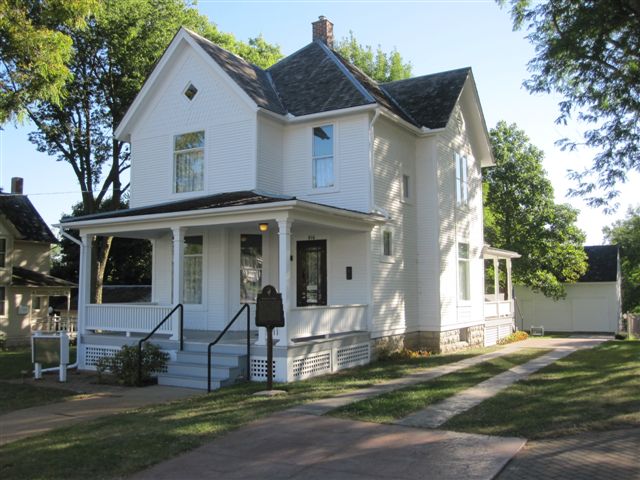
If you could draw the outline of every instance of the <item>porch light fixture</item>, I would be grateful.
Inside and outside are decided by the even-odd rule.
[[[259,231],[262,232],[267,232],[268,230],[268,223],[260,223],[259,226]]]

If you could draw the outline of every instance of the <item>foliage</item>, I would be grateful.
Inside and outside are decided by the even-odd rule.
[[[206,37],[225,48],[244,56],[261,66],[268,66],[281,56],[278,47],[269,44],[261,38],[252,39],[248,44],[238,41],[232,35],[221,32],[203,15],[198,12],[193,3],[185,0],[106,0],[100,4],[104,6],[88,19],[86,29],[68,28],[74,54],[68,66],[72,74],[65,84],[66,95],[61,102],[45,101],[29,106],[25,112],[38,129],[30,134],[30,139],[39,150],[69,165],[76,177],[82,194],[82,214],[91,214],[100,210],[108,197],[112,198],[111,207],[116,210],[129,186],[122,183],[121,176],[130,166],[130,149],[128,145],[113,138],[113,131],[122,119],[146,78],[180,27],[185,26]],[[112,241],[111,237],[97,237],[93,245],[95,253],[92,300],[99,303],[108,254]]]
[[[4,350],[5,348],[7,336],[5,332],[0,332],[0,351]]]
[[[503,345],[516,342],[525,340],[529,338],[528,332],[518,330],[507,336],[501,339],[497,342],[499,345]]]
[[[403,349],[390,352],[386,355],[379,355],[378,359],[382,361],[390,360],[394,361],[401,360],[406,360],[420,358],[426,358],[433,354],[426,350],[414,350],[406,348]]]
[[[151,278],[152,249],[149,240],[131,238],[117,237],[113,239],[105,269],[104,282],[110,285],[151,285]],[[57,277],[77,283],[79,276],[79,245],[63,237],[56,252],[52,257],[52,265],[51,274]],[[80,216],[82,209],[82,204],[75,204],[72,209],[71,217]],[[108,199],[99,209],[99,211],[108,211],[113,209],[109,204],[112,199]],[[120,209],[128,208],[128,201],[121,201]],[[77,237],[78,231],[69,231],[70,234]]]
[[[542,166],[543,152],[531,144],[525,133],[514,124],[508,125],[502,121],[490,132],[492,148],[496,163],[494,167],[487,169],[484,175],[485,211],[485,239],[491,246],[518,252],[523,256],[512,263],[514,283],[525,285],[555,299],[561,298],[566,294],[563,284],[577,281],[587,270],[586,255],[582,247],[586,235],[576,226],[577,211],[568,205],[555,203],[553,188]]]
[[[385,53],[379,45],[375,52],[371,46],[362,46],[356,39],[350,30],[348,38],[344,38],[335,44],[335,50],[353,64],[359,68],[370,77],[379,82],[388,82],[410,78],[412,67],[411,62],[405,63],[401,55],[395,48],[390,53]]]
[[[0,126],[12,118],[21,118],[25,107],[40,101],[44,101],[58,104],[65,94],[65,83],[73,77],[67,64],[73,55],[72,41],[68,31],[73,28],[84,28],[85,18],[98,4],[97,0],[0,0]]]
[[[532,93],[557,93],[561,95],[559,123],[567,123],[573,115],[590,127],[584,134],[584,143],[598,150],[590,169],[571,173],[578,183],[572,194],[585,196],[591,205],[612,208],[611,202],[617,197],[616,185],[626,180],[628,172],[640,169],[640,3],[636,0],[599,1],[549,0],[541,2],[530,0],[497,0],[502,5],[509,3],[515,29],[526,29],[529,33],[527,38],[535,46],[536,56],[528,63],[532,76],[523,84]],[[576,140],[563,139],[558,142],[565,148],[574,149],[578,144]]]
[[[620,247],[620,254],[622,277],[623,311],[633,311],[640,308],[640,206],[628,209],[626,217],[613,223],[612,225],[603,229],[603,232],[607,241]]]
[[[121,349],[115,355],[102,357],[96,362],[96,366],[99,376],[102,378],[105,373],[108,372],[115,376],[120,383],[129,386],[137,385],[138,381],[138,350],[137,345],[133,346],[123,345]],[[145,343],[142,349],[141,374],[142,385],[147,384],[151,382],[154,374],[164,369],[169,359],[169,354],[160,350],[159,346],[149,343]]]

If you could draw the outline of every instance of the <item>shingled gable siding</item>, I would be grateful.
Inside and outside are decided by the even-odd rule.
[[[193,195],[256,189],[256,115],[225,79],[189,47],[182,47],[147,102],[142,113],[132,129],[131,206],[138,207],[188,197],[190,193],[174,194],[174,175],[173,142],[176,134],[205,130],[205,189]],[[198,88],[198,94],[190,102],[182,92],[190,82]]]
[[[366,212],[369,211],[369,162],[368,115],[362,114],[332,119],[327,118],[317,122],[291,125],[286,126],[284,130],[283,155],[283,187],[285,194],[295,196],[301,199],[333,206]],[[334,124],[334,173],[336,184],[334,188],[313,190],[312,185],[312,127]]]
[[[441,330],[445,330],[483,323],[483,262],[481,258],[481,252],[483,244],[481,173],[480,162],[474,159],[467,133],[465,117],[462,109],[458,103],[452,114],[445,131],[439,136],[438,149],[438,190],[440,219],[439,223],[440,267],[440,280]],[[470,286],[471,296],[470,301],[460,301],[458,293],[457,242],[470,243]],[[454,156],[455,152],[467,156],[469,169],[469,204],[467,208],[456,207],[455,184],[455,169]]]
[[[383,208],[390,214],[393,231],[393,254],[390,262],[382,256],[382,233],[385,227],[376,227],[373,232],[372,254],[373,337],[380,337],[418,330],[417,263],[416,204],[401,202],[402,173],[406,173],[415,178],[415,137],[385,119],[379,119],[375,125],[374,150],[374,195],[376,206]],[[424,187],[417,182],[417,190]]]

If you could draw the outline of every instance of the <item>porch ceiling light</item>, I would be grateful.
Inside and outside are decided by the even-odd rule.
[[[268,223],[259,223],[259,231],[262,232],[267,232],[269,227]]]

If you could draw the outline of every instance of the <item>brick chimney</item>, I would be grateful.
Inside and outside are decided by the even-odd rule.
[[[314,41],[318,40],[326,44],[329,48],[333,48],[334,39],[333,30],[333,24],[324,16],[319,16],[318,20],[312,23],[312,40]]]
[[[12,178],[11,179],[11,194],[22,195],[23,193],[23,178],[19,177],[14,177]]]

